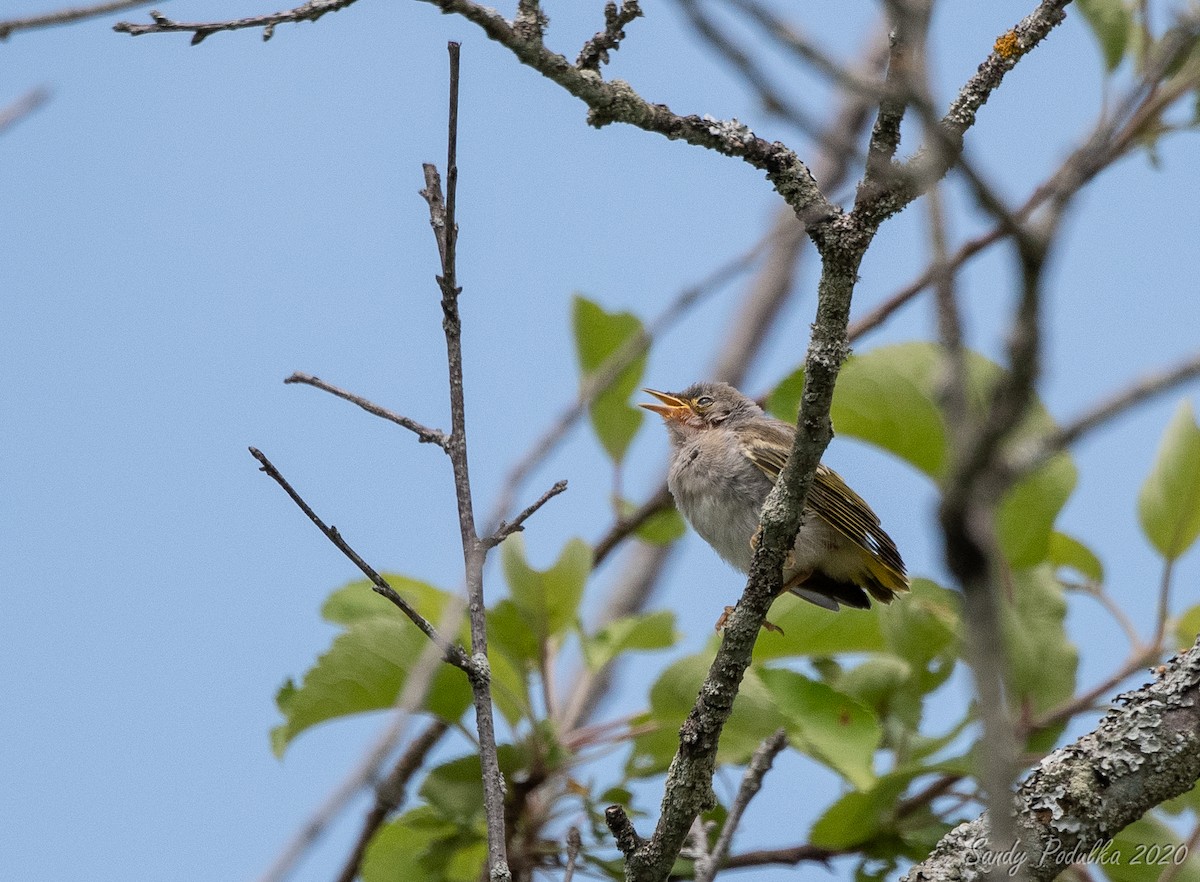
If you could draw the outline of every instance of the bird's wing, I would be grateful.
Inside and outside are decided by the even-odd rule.
[[[883,565],[870,567],[873,575],[885,586],[895,591],[906,589],[908,583],[904,564],[892,539],[882,528],[878,517],[866,502],[851,489],[837,473],[823,465],[819,465],[807,502],[819,516],[848,538],[872,554],[872,563]]]
[[[808,495],[807,504],[817,515],[853,542],[870,553],[872,575],[892,591],[906,590],[908,583],[904,564],[892,539],[882,528],[878,517],[864,500],[848,486],[838,473],[820,463]],[[795,431],[789,425],[771,423],[743,439],[742,448],[745,455],[773,482],[777,480],[790,452]]]
[[[743,454],[774,483],[778,478],[785,464],[793,443],[794,428],[785,424],[772,422],[756,425],[753,432],[739,434]]]

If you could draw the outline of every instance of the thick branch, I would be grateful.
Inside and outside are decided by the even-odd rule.
[[[1063,870],[1068,854],[1085,854],[1119,832],[1151,808],[1192,788],[1200,777],[1200,643],[1163,665],[1159,680],[1118,697],[1124,706],[1110,710],[1093,732],[1047,756],[1020,787],[1014,799],[1014,814],[1025,849],[1017,855],[1030,882],[1049,882]],[[987,814],[951,830],[927,859],[904,875],[903,882],[955,882],[979,878],[982,849],[988,844],[989,826]],[[1011,843],[990,843],[993,851],[1003,852]]]
[[[675,114],[666,105],[649,103],[622,80],[605,81],[597,72],[572,65],[565,57],[546,48],[538,35],[528,36],[495,11],[471,0],[421,0],[436,6],[446,14],[458,14],[478,25],[488,37],[506,47],[524,64],[531,67],[581,100],[589,107],[589,123],[598,127],[617,122],[629,124],[674,140],[681,140],[741,159],[764,171],[774,187],[806,224],[816,224],[840,214],[840,210],[829,202],[817,186],[809,170],[793,151],[778,142],[772,143],[758,138],[742,123]]]

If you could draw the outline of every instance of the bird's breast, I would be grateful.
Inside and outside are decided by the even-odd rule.
[[[744,573],[749,570],[753,552],[750,540],[757,528],[762,504],[770,488],[770,483],[753,464],[741,454],[739,446],[714,431],[682,445],[673,459],[668,478],[668,485],[679,509],[692,526],[725,560]]]

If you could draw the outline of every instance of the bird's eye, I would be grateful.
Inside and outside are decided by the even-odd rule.
[[[705,408],[710,406],[714,403],[714,399],[709,396],[702,396],[695,400],[696,407]]]

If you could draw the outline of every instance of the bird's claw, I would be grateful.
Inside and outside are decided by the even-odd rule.
[[[726,606],[723,612],[715,624],[714,629],[718,634],[723,634],[724,629],[735,608],[734,606]],[[784,629],[765,619],[761,627],[765,630],[782,635],[785,635]]]

